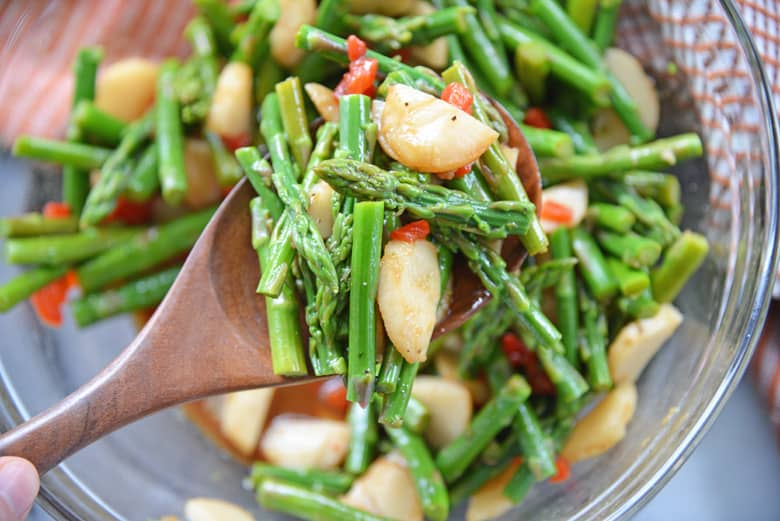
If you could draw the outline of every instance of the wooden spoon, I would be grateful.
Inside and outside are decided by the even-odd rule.
[[[226,198],[195,245],[169,293],[140,333],[109,366],[58,404],[0,436],[0,455],[20,456],[31,460],[40,473],[44,473],[75,452],[118,428],[163,408],[212,395],[251,388],[302,383],[314,378],[286,378],[273,374],[268,338],[264,299],[255,292],[259,271],[256,253],[251,247],[249,201],[255,195],[248,182],[242,181]],[[437,326],[434,337],[459,326],[489,300],[489,295],[462,261],[456,266],[453,303],[447,317]],[[511,145],[521,149],[517,170],[531,193],[540,181],[534,158],[520,131],[505,112]],[[511,265],[519,265],[525,254],[511,246],[512,255],[506,258]]]

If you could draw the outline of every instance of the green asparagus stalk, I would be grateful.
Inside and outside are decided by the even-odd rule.
[[[675,207],[680,205],[681,197],[681,189],[679,180],[675,175],[648,171],[631,171],[623,175],[621,179],[624,183],[635,190],[640,196],[653,199],[660,205],[664,207]]]
[[[523,403],[519,407],[513,422],[513,428],[522,449],[523,459],[523,465],[528,467],[536,481],[543,481],[556,474],[555,457],[551,445],[540,424],[539,419],[533,409],[527,403]]]
[[[610,256],[607,260],[610,270],[617,280],[621,294],[629,297],[634,296],[642,292],[650,286],[650,278],[646,272],[632,268],[620,260]]]
[[[587,67],[546,39],[534,32],[511,22],[505,18],[499,17],[499,27],[504,43],[510,50],[514,50],[522,44],[529,42],[537,42],[544,46],[550,67],[550,74],[587,95],[595,103],[600,106],[605,106],[609,104],[609,95],[612,88],[608,78],[600,71]]]
[[[299,78],[294,76],[282,82],[276,84],[275,90],[278,97],[281,112],[283,127],[288,139],[289,144],[298,167],[303,170],[308,163],[312,148],[312,142],[309,132],[305,106],[305,100]]]
[[[583,228],[578,227],[571,230],[572,249],[579,262],[579,269],[592,294],[601,302],[609,301],[618,291],[617,282],[611,272],[602,253],[593,237]]]
[[[540,41],[530,40],[521,43],[515,48],[514,59],[514,64],[517,77],[533,102],[539,104],[544,100],[546,93],[546,84],[547,78],[550,72],[550,63],[545,46]]]
[[[163,63],[158,74],[157,86],[155,119],[160,183],[164,200],[170,205],[177,206],[181,203],[187,191],[187,178],[184,166],[182,126],[179,111],[179,104],[175,95],[174,86],[178,63],[176,59],[169,59]]]
[[[585,35],[589,34],[595,17],[598,5],[598,0],[567,0],[565,5],[566,7],[566,12],[570,18]]]
[[[709,252],[709,246],[705,236],[689,231],[685,231],[666,252],[662,263],[651,272],[652,291],[654,298],[661,303],[673,301],[682,289],[688,280],[703,262]]]
[[[519,125],[528,143],[537,157],[568,157],[574,154],[574,147],[572,139],[566,133],[553,130],[543,129],[525,125]]]
[[[124,193],[131,201],[142,202],[149,200],[158,190],[159,186],[157,146],[156,143],[152,143],[142,152],[136,164],[134,169],[130,174],[129,180],[125,189]]]
[[[257,500],[265,508],[297,517],[309,521],[392,521],[387,518],[375,515],[349,506],[338,500],[324,494],[312,491],[309,487],[305,487],[279,480],[267,478],[262,480],[257,490]]]
[[[15,141],[12,150],[13,155],[18,157],[61,164],[65,166],[71,166],[80,170],[87,170],[100,167],[111,154],[111,150],[95,146],[47,139],[30,136],[20,136]],[[81,202],[75,207],[80,209]],[[81,175],[89,176],[82,171]]]
[[[390,427],[401,427],[403,423],[407,409],[411,396],[412,387],[419,368],[419,363],[415,363],[403,362],[396,388],[392,394],[389,394],[385,402],[384,407],[379,422]]]
[[[330,159],[320,164],[316,169],[317,175],[331,185],[334,190],[361,200],[383,200],[389,210],[405,210],[422,219],[436,220],[461,229],[490,238],[504,238],[511,234],[520,234],[526,232],[534,207],[527,202],[505,201],[486,203],[473,199],[464,194],[439,185],[423,182],[418,176],[393,173],[363,162],[346,159]]]
[[[597,47],[602,51],[609,47],[613,42],[617,21],[622,0],[600,0],[598,12],[596,16],[595,24],[592,35],[593,40]]]
[[[249,478],[253,488],[258,488],[266,479],[283,481],[291,484],[300,486],[317,493],[330,494],[342,494],[348,491],[355,478],[351,475],[343,472],[312,469],[301,470],[274,466],[264,463],[253,463]]]
[[[381,394],[388,395],[392,394],[397,388],[402,369],[406,366],[405,361],[399,351],[391,344],[385,346],[385,351],[380,370],[376,383],[376,391]]]
[[[559,398],[562,403],[571,403],[580,398],[588,391],[588,384],[573,365],[561,354],[543,345],[539,345],[537,349],[537,355],[546,373],[556,388],[556,392]]]
[[[114,145],[118,143],[126,126],[124,122],[105,112],[96,107],[92,101],[86,100],[82,100],[75,107],[71,115],[71,122],[76,125],[81,135],[86,135],[94,137],[103,142],[109,145]]]
[[[242,177],[242,171],[234,156],[228,151],[219,135],[210,131],[204,131],[204,135],[210,147],[212,155],[214,159],[217,181],[221,188],[228,188],[234,186]]]
[[[369,402],[364,408],[359,403],[352,403],[347,416],[347,420],[351,428],[349,450],[344,465],[346,471],[354,475],[363,474],[373,458],[378,438],[376,419],[373,404]]]
[[[439,37],[451,34],[460,34],[467,29],[466,16],[477,12],[470,6],[462,6],[442,9],[428,15],[395,18],[372,14],[368,14],[360,16],[347,16],[346,20],[351,29],[356,32],[361,38],[377,44],[382,48],[393,51],[412,45],[426,45]]]
[[[502,308],[502,299],[494,297],[484,308],[465,323],[462,330],[463,345],[458,357],[458,375],[464,379],[473,377],[476,373],[478,367],[485,364],[489,359],[499,340],[511,323],[514,318],[511,313],[505,312],[505,308]]]
[[[118,240],[111,242],[102,238],[101,249],[106,251],[77,268],[78,281],[86,294],[99,289],[112,282],[134,276],[182,253],[192,247],[214,212],[215,208],[210,208],[186,215],[168,223],[149,229],[143,233],[132,232],[129,237],[125,236]],[[106,229],[103,233],[109,233],[112,229]]]
[[[385,431],[402,454],[413,477],[425,516],[432,521],[446,521],[449,511],[449,499],[442,474],[439,469],[438,458],[436,465],[421,437],[403,428],[393,428],[385,427]]]
[[[201,82],[209,100],[214,91],[219,74],[217,57],[219,52],[216,41],[215,35],[205,18],[201,16],[196,16],[189,23],[185,29],[185,35],[190,43],[193,50],[193,55],[199,59],[199,69]]]
[[[275,91],[276,84],[284,80],[286,76],[286,72],[275,60],[270,54],[270,45],[266,45],[267,49],[263,49],[265,55],[261,62],[256,68],[254,83],[255,102],[260,107],[268,94]],[[313,56],[317,56],[312,54],[306,57]]]
[[[558,182],[578,178],[592,179],[635,169],[658,169],[675,165],[679,161],[700,156],[702,152],[702,144],[700,138],[694,132],[656,140],[642,145],[632,146],[617,146],[599,155],[577,156],[546,159],[540,162],[540,170],[545,182]]]
[[[505,487],[503,493],[504,495],[516,504],[521,502],[529,492],[536,480],[528,464],[522,463],[517,469],[515,473]]]
[[[600,231],[596,235],[601,246],[609,253],[613,255],[630,267],[637,268],[650,267],[654,265],[660,256],[661,252],[661,246],[655,241],[632,232],[623,235],[605,231]]]
[[[347,30],[345,23],[348,5],[345,0],[322,0],[319,4],[314,25],[321,30],[344,35]],[[314,81],[320,82],[335,73],[337,69],[329,59],[319,53],[308,53],[299,65],[296,71],[303,84]]]
[[[545,111],[555,128],[567,134],[572,141],[573,146],[576,153],[586,155],[598,153],[598,149],[586,123],[572,118],[568,113],[555,107],[550,107]]]
[[[497,198],[506,201],[529,202],[527,195],[516,173],[514,166],[509,163],[497,143],[493,143],[479,161],[484,164],[483,173],[489,174],[486,179]],[[449,82],[457,81],[468,88],[474,96],[473,110],[475,117],[488,125],[490,120],[486,106],[468,70],[461,64],[456,62],[450,68],[443,72],[443,78]],[[533,213],[527,233],[521,237],[521,241],[530,255],[535,255],[546,251],[548,244],[547,238],[536,215]]]
[[[67,264],[87,259],[116,245],[131,239],[142,232],[136,228],[112,228],[94,229],[90,228],[77,233],[52,236],[29,237],[12,239],[7,240],[4,245],[6,262],[10,264],[41,264],[50,266]]]
[[[229,56],[233,50],[233,45],[231,41],[231,34],[235,25],[234,21],[231,16],[226,3],[220,0],[193,0],[198,10],[208,23],[213,31],[214,37],[219,47],[219,50],[222,55]]]
[[[480,22],[489,40],[498,48],[502,48],[501,36],[498,27],[496,6],[493,0],[476,0],[475,4]]]
[[[0,218],[0,237],[8,238],[12,238],[73,233],[78,232],[78,221],[76,217],[67,217],[53,218],[45,217],[39,213],[27,213],[19,216]]]
[[[519,406],[530,396],[531,391],[530,387],[522,376],[513,375],[496,395],[478,412],[465,432],[442,449],[436,457],[436,464],[447,483],[451,483],[461,476],[471,463],[496,435],[500,430],[509,425],[516,414]]]
[[[127,187],[132,176],[134,167],[133,156],[151,136],[154,130],[154,111],[148,113],[142,118],[126,128],[119,144],[103,165],[98,182],[91,189],[84,206],[80,221],[81,226],[97,225],[116,208],[117,199]]]
[[[609,370],[606,353],[607,345],[607,324],[606,317],[596,301],[595,302],[584,288],[580,288],[579,298],[584,328],[584,333],[581,338],[581,346],[580,353],[587,371],[588,382],[591,389],[597,392],[609,390],[612,386],[612,381]]]
[[[354,207],[354,238],[351,263],[351,288],[349,302],[349,348],[347,399],[358,402],[365,407],[373,392],[374,388],[376,357],[376,299],[382,243],[382,230],[384,214],[384,206],[381,202],[359,202]]]
[[[98,66],[102,59],[104,54],[102,49],[98,47],[86,47],[81,49],[77,55],[74,65],[74,91],[72,105],[77,106],[80,102],[94,99],[95,93],[95,80]],[[74,216],[79,216],[89,191],[89,174],[75,165],[64,165],[63,170],[62,189],[64,202],[68,204]],[[68,141],[74,142],[80,141],[82,137],[79,127],[71,121],[68,126],[67,135]]]
[[[272,184],[271,178],[272,172],[272,167],[260,154],[256,147],[243,147],[235,151],[235,156],[256,193],[261,197],[264,207],[269,210],[271,218],[275,219],[281,216],[284,206],[275,193],[271,188]]]
[[[601,181],[593,184],[593,192],[596,196],[603,197],[619,204],[633,213],[639,223],[645,226],[651,233],[646,235],[658,240],[663,245],[670,244],[681,235],[679,228],[670,221],[661,207],[654,200],[643,198],[624,184],[616,182]]]
[[[660,305],[653,297],[652,291],[648,288],[637,296],[627,297],[625,296],[618,299],[617,304],[620,311],[629,317],[634,318],[648,318],[653,316],[658,312]]]
[[[597,227],[619,233],[626,233],[630,231],[635,223],[636,219],[633,213],[622,206],[599,202],[595,202],[589,206],[586,214],[589,221]]]
[[[510,466],[517,451],[506,451],[496,463],[490,464],[484,464],[480,462],[474,465],[457,481],[450,488],[450,500],[452,505],[458,505],[470,497],[486,483],[500,474]]]
[[[561,334],[567,360],[572,364],[576,364],[578,360],[579,314],[576,291],[576,278],[573,270],[569,270],[561,279],[555,289],[556,307],[558,320],[557,324]],[[568,228],[560,227],[550,235],[551,253],[553,259],[569,258],[572,254],[572,246]]]
[[[281,8],[279,0],[258,0],[249,15],[247,21],[237,27],[233,35],[236,46],[230,61],[244,62],[252,66],[259,64],[260,53],[262,44],[281,15]]]
[[[428,426],[430,419],[430,412],[420,401],[411,396],[409,400],[403,417],[402,424],[405,429],[416,434],[423,434]]]
[[[58,266],[56,267],[42,267],[36,268],[18,275],[0,286],[0,312],[6,312],[41,288],[65,275],[68,267]]]
[[[99,293],[90,294],[72,302],[71,307],[75,321],[80,327],[84,327],[106,318],[119,314],[148,308],[157,304],[164,298],[179,273],[181,266],[176,266],[165,270],[130,282],[118,288]]]

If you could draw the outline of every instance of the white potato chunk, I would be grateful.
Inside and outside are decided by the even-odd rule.
[[[339,122],[339,102],[332,89],[318,83],[311,82],[305,84],[304,88],[321,117],[325,120],[331,122]]]
[[[655,316],[636,320],[624,326],[608,348],[608,360],[610,373],[615,384],[635,382],[647,364],[660,348],[672,335],[683,321],[683,316],[672,304],[663,304]]]
[[[600,151],[605,151],[620,145],[628,145],[632,136],[615,111],[611,108],[602,108],[597,111],[594,116],[592,122],[592,132],[595,144]]]
[[[243,454],[250,455],[254,453],[258,445],[263,426],[265,423],[274,394],[274,388],[264,388],[237,392],[227,394],[224,398],[220,412],[220,430],[223,436],[237,449]]]
[[[412,395],[429,409],[430,420],[424,434],[426,439],[434,448],[439,449],[451,442],[466,430],[471,420],[473,409],[471,395],[467,387],[459,381],[449,380],[442,377],[426,375],[420,375],[415,379],[412,390]]]
[[[251,131],[251,120],[253,76],[251,66],[241,62],[229,62],[220,72],[206,123],[207,129],[222,136],[236,137],[249,135]]]
[[[184,163],[187,180],[187,190],[184,200],[187,207],[192,208],[203,208],[218,202],[221,198],[221,190],[219,186],[212,154],[208,143],[203,140],[187,138],[184,145]]]
[[[503,144],[500,145],[503,154],[511,166],[516,167],[520,152],[518,148],[513,147]]]
[[[309,194],[309,201],[308,212],[314,221],[322,237],[326,239],[331,235],[333,226],[334,218],[331,205],[331,202],[334,191],[327,182],[320,180],[313,187]]]
[[[440,295],[440,279],[437,250],[433,244],[425,240],[410,242],[391,240],[386,245],[380,265],[377,300],[386,331],[391,341],[409,363],[425,361],[436,318],[436,310]]]
[[[577,422],[562,450],[561,454],[569,463],[573,463],[602,454],[622,440],[626,433],[626,428],[634,414],[638,397],[636,388],[633,383],[625,383],[617,386],[611,391],[587,414]]]
[[[348,4],[350,12],[358,14],[379,14],[387,16],[398,16],[409,13],[410,9],[412,8],[413,0],[349,0]]]
[[[281,14],[270,33],[269,38],[271,53],[274,59],[280,64],[288,68],[294,68],[302,59],[305,51],[295,46],[295,38],[301,26],[305,24],[314,24],[317,6],[315,0],[280,0],[280,6]]]
[[[402,458],[389,455],[378,458],[370,465],[364,474],[355,481],[346,495],[341,498],[342,502],[348,505],[371,513],[376,515],[398,520],[409,521],[422,521],[424,517],[420,500],[412,477],[405,463]]]
[[[347,453],[350,436],[350,429],[347,422],[290,415],[282,415],[274,418],[261,440],[261,450],[270,463],[288,468],[303,469],[311,468],[320,469],[334,469],[341,463]]]
[[[132,57],[118,61],[106,67],[98,76],[95,87],[95,105],[102,110],[126,122],[132,121],[142,116],[153,102],[155,97],[158,64],[143,58]]]
[[[378,138],[380,145],[388,155],[410,168],[424,172],[443,173],[456,169],[479,158],[482,154],[498,137],[497,132],[453,105],[421,91],[404,85],[396,84],[389,88],[382,114]]]
[[[640,62],[632,55],[624,50],[617,48],[610,48],[605,51],[604,58],[606,66],[625,88],[637,105],[640,118],[647,127],[654,132],[658,126],[660,110],[659,98],[652,79],[646,74]]]
[[[571,209],[572,217],[571,222],[564,225],[567,227],[575,227],[584,219],[588,205],[588,189],[586,183],[581,179],[577,179],[547,188],[542,191],[542,205],[549,201],[553,202]],[[540,220],[543,229],[548,235],[564,224],[559,222],[541,218]]]
[[[502,515],[514,506],[511,500],[502,493],[504,489],[511,479],[521,462],[517,458],[513,463],[508,466],[503,472],[483,485],[480,489],[475,492],[469,500],[466,513],[466,521],[486,521],[495,519]]]
[[[441,37],[428,44],[423,46],[410,46],[412,60],[432,68],[442,70],[448,65],[449,51],[445,37]],[[421,0],[415,0],[408,14],[412,16],[429,15],[436,11],[435,7],[428,2]]]
[[[252,514],[240,507],[229,502],[211,498],[199,497],[189,499],[185,505],[185,516],[188,521],[254,521]]]

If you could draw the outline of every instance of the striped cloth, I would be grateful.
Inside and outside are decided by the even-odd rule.
[[[187,54],[188,49],[180,34],[193,13],[190,0],[7,0],[0,4],[0,111],[0,142],[6,146],[22,133],[53,137],[63,136],[72,88],[71,64],[78,48],[84,45],[101,44],[107,53],[105,63],[133,55],[155,58]],[[744,103],[745,93],[750,91],[750,76],[737,63],[736,53],[714,53],[712,49],[736,46],[716,0],[625,0],[618,35],[619,43],[640,58],[653,75],[665,77],[665,83],[674,88],[675,80],[668,68],[670,57],[689,81],[690,99],[682,97],[680,114],[696,112],[708,145],[708,159],[713,182],[710,196],[712,229],[729,222],[729,197],[734,197],[729,177],[739,162],[752,160],[750,144],[732,140],[737,132],[750,130],[760,116],[754,107]],[[778,107],[780,97],[780,0],[735,0],[764,60]],[[769,318],[753,362],[752,374],[769,406],[770,415],[780,434],[780,303],[771,306]],[[649,23],[658,25],[660,31],[643,31]],[[775,296],[780,298],[780,273],[775,286]]]

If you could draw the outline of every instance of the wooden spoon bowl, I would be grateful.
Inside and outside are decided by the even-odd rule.
[[[42,474],[76,451],[118,428],[163,408],[212,395],[257,387],[287,385],[309,381],[314,377],[288,378],[273,374],[264,299],[254,291],[260,274],[256,254],[250,245],[251,221],[248,207],[254,192],[245,179],[226,198],[193,248],[172,288],[149,321],[127,348],[104,370],[58,404],[0,436],[0,454],[28,458]],[[436,328],[434,337],[458,327],[489,300],[489,295],[462,260],[454,269],[455,283],[453,301],[449,313]],[[534,158],[520,130],[506,113],[501,111],[509,129],[510,145],[519,148],[518,172],[534,202],[538,202],[540,179]],[[519,243],[506,240],[505,257],[510,267],[517,267],[526,256]]]

